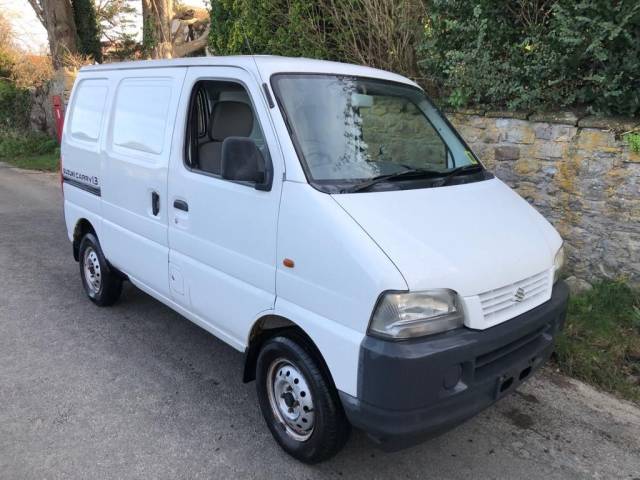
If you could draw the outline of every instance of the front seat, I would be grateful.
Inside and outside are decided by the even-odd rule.
[[[211,116],[209,124],[209,142],[202,144],[199,148],[199,166],[201,170],[214,174],[219,175],[221,170],[221,158],[222,144],[225,139],[229,137],[248,137],[251,133],[253,128],[254,118],[251,108],[248,104],[236,101],[220,101],[215,104]]]

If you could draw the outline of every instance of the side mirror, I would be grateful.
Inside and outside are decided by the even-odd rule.
[[[270,159],[265,160],[253,139],[245,137],[228,137],[222,142],[221,155],[221,177],[228,180],[240,181],[255,182],[255,188],[260,190],[270,191],[273,177],[273,169]]]

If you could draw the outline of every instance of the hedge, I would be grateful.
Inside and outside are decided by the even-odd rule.
[[[482,0],[471,2],[464,0],[417,0],[424,7],[424,14],[413,15],[394,29],[419,30],[423,33],[413,45],[418,66],[400,63],[393,69],[412,76],[424,84],[439,102],[458,108],[477,105],[492,108],[535,111],[559,109],[574,109],[598,114],[640,116],[640,3],[635,0]],[[212,0],[210,49],[217,54],[262,53],[353,61],[353,55],[347,55],[343,46],[346,40],[360,46],[387,42],[390,46],[384,60],[379,52],[367,56],[366,52],[358,61],[375,67],[393,64],[389,59],[396,55],[388,38],[376,37],[385,34],[382,29],[353,28],[353,24],[337,21],[341,17],[352,18],[355,11],[368,16],[367,8],[374,4],[414,12],[416,0],[321,0],[315,3],[296,0]]]
[[[426,24],[424,41],[420,47],[421,66],[451,106],[484,105],[515,110],[533,110],[567,108],[583,109],[593,113],[635,116],[640,115],[640,3],[635,0],[536,0],[516,2],[488,0],[469,2],[462,0],[431,0]]]

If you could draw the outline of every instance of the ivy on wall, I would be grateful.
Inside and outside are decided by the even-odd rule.
[[[78,41],[78,49],[81,54],[88,56],[98,63],[102,63],[102,50],[100,42],[98,23],[97,23],[95,6],[92,0],[73,0],[72,3],[75,23],[77,31]]]

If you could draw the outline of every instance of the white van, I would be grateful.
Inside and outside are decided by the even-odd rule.
[[[563,263],[562,240],[553,227],[524,200],[487,170],[415,82],[398,75],[366,67],[321,61],[264,56],[240,56],[136,62],[82,68],[73,88],[61,143],[65,220],[85,291],[94,304],[107,307],[118,299],[125,279],[245,354],[243,381],[256,380],[261,411],[276,441],[291,455],[309,464],[329,458],[343,447],[352,426],[363,430],[386,450],[397,449],[450,429],[512,391],[547,360],[565,316],[569,289],[557,278]]]

